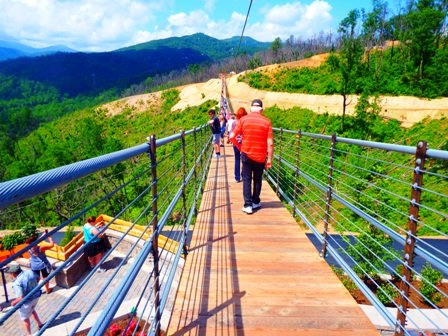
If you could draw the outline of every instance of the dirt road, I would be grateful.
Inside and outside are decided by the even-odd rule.
[[[257,98],[262,99],[265,107],[277,106],[286,109],[296,106],[310,109],[317,113],[342,114],[342,95],[316,95],[293,93],[271,92],[254,89],[236,79],[242,74],[236,74],[227,79],[228,90],[230,99],[234,108],[241,106],[248,107],[252,99]],[[434,99],[425,99],[403,96],[398,97],[392,96],[380,96],[380,103],[382,110],[381,115],[386,118],[396,119],[402,122],[402,126],[409,127],[425,118],[438,119],[448,116],[448,98]],[[184,86],[180,88],[180,101],[174,106],[173,110],[183,109],[189,106],[197,106],[210,99],[219,101],[221,89],[220,79],[216,78],[203,83],[198,83]],[[157,104],[160,100],[160,92],[129,97],[104,105],[111,115],[122,112],[126,108],[131,108],[136,112],[144,111],[149,107]],[[318,66],[326,59],[327,54],[313,56],[308,59],[277,65],[278,64],[261,67],[258,71],[276,71],[282,67],[300,67],[304,66],[311,67]],[[347,115],[352,114],[359,98],[353,95],[348,97]]]

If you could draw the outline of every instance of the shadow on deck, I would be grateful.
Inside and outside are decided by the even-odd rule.
[[[378,335],[379,333],[324,260],[319,257],[319,253],[267,183],[263,182],[261,209],[249,216],[240,211],[243,204],[242,183],[235,183],[233,173],[234,158],[232,148],[226,145],[222,159],[213,159],[210,169],[191,243],[168,329],[168,335],[361,335]]]

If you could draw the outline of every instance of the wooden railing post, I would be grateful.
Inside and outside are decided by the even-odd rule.
[[[337,139],[336,133],[333,133],[331,140],[330,158],[329,165],[329,170],[327,183],[326,204],[324,222],[324,228],[323,237],[322,248],[320,256],[324,258],[326,257],[327,244],[328,232],[328,226],[330,218],[330,210],[332,198],[332,186],[334,166],[334,157],[335,147]]]
[[[419,213],[419,206],[421,198],[421,194],[423,181],[423,172],[426,158],[427,142],[419,141],[416,150],[411,196],[408,221],[408,231],[405,243],[403,260],[404,266],[402,269],[402,279],[400,285],[400,305],[397,312],[397,320],[395,328],[395,335],[398,336],[404,335],[404,332],[408,307],[410,284],[412,276],[412,271],[415,246],[415,240],[417,228],[417,224]]]
[[[281,128],[280,131],[280,135],[278,160],[278,168],[276,181],[277,187],[276,193],[280,198],[280,174],[282,157],[282,153],[283,135],[283,128]]]
[[[150,139],[150,155],[151,161],[152,183],[152,193],[153,203],[152,207],[153,215],[153,229],[152,250],[152,254],[154,265],[154,289],[155,327],[156,325],[155,335],[160,336],[161,332],[160,325],[161,320],[160,303],[160,288],[159,279],[160,275],[159,266],[158,239],[158,206],[157,202],[158,198],[157,181],[157,175],[156,138],[153,134]]]

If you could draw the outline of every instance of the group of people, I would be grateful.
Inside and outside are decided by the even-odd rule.
[[[29,249],[30,258],[29,261],[30,270],[23,270],[20,265],[16,264],[11,265],[4,270],[11,275],[13,279],[13,288],[15,299],[11,301],[11,306],[16,306],[20,301],[22,303],[19,309],[19,315],[27,335],[31,335],[31,327],[30,318],[33,317],[39,329],[44,326],[35,308],[42,293],[39,289],[30,297],[25,298],[31,291],[37,287],[40,280],[45,280],[51,272],[51,265],[44,252],[50,249],[54,246],[54,242],[51,236],[48,236],[46,244],[35,245]],[[83,226],[83,231],[85,247],[84,252],[87,256],[90,265],[93,269],[101,260],[106,247],[103,237],[105,233],[100,233],[101,229],[104,225],[102,216],[97,217],[89,216]],[[48,280],[44,285],[46,294],[53,292]],[[36,241],[38,237],[32,237],[26,242],[30,244]],[[104,272],[105,268],[99,267],[98,272]],[[49,234],[46,229],[44,235]]]
[[[234,172],[235,182],[243,182],[243,195],[244,203],[241,210],[247,214],[252,214],[254,210],[261,208],[260,196],[262,184],[262,177],[264,169],[271,169],[273,156],[273,133],[271,121],[263,115],[263,103],[259,98],[252,101],[249,114],[244,107],[240,107],[234,115],[225,116],[222,112],[218,118],[213,109],[209,111],[210,119],[209,123],[212,131],[213,143],[216,159],[221,157],[220,149],[224,144],[225,133],[233,146],[235,159]],[[15,305],[24,300],[25,296],[38,286],[39,279],[45,279],[51,271],[51,266],[45,255],[45,251],[53,247],[54,243],[50,235],[47,244],[42,246],[36,245],[29,250],[31,270],[23,271],[19,265],[12,265],[7,268],[7,272],[11,274],[14,280],[13,287],[16,298],[10,304]],[[89,216],[82,228],[85,242],[84,252],[87,256],[89,263],[92,268],[96,267],[102,259],[106,247],[103,238],[104,233],[100,231],[103,226],[103,217]],[[35,309],[39,298],[42,292],[37,290],[32,297],[27,298],[20,308],[19,313],[27,335],[31,335],[30,318],[32,315],[39,328],[43,325]],[[46,281],[45,290],[47,294],[51,293],[50,283]],[[105,268],[99,267],[97,272],[104,272]]]
[[[39,290],[29,297],[25,298],[31,291],[37,287],[40,280],[45,280],[51,272],[51,265],[45,254],[46,250],[50,249],[55,245],[50,235],[47,244],[43,245],[35,245],[29,249],[30,258],[29,261],[30,270],[24,270],[17,264],[10,265],[6,270],[12,277],[14,281],[12,286],[14,291],[15,299],[11,301],[11,306],[14,306],[21,302],[23,303],[19,309],[19,315],[27,335],[31,335],[31,329],[30,318],[33,317],[39,329],[41,328],[43,324],[35,309],[40,296],[42,295],[42,291]],[[44,285],[46,294],[53,292],[48,280]],[[38,237],[32,237],[26,242],[30,244],[36,241]],[[44,235],[49,234],[46,229]]]
[[[262,177],[264,169],[271,169],[274,149],[273,142],[273,133],[271,121],[263,115],[263,102],[259,99],[254,99],[251,104],[249,114],[244,107],[240,107],[234,115],[230,115],[227,121],[226,131],[230,142],[232,143],[235,157],[234,176],[236,182],[243,182],[243,194],[244,204],[241,210],[247,214],[252,214],[254,210],[261,208],[261,203],[260,196],[262,184]],[[223,137],[219,118],[215,116],[217,115],[213,109],[209,111],[210,120],[209,122],[212,132],[212,140],[215,153],[214,158],[221,158],[220,148]]]

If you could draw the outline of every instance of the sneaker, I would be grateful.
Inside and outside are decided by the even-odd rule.
[[[235,182],[238,183],[242,182],[242,179],[235,179]]]
[[[253,212],[253,210],[251,206],[246,206],[248,207],[243,207],[242,210],[244,212],[247,214],[252,214]]]
[[[103,268],[98,268],[97,271],[99,273],[103,273],[107,271]]]
[[[253,203],[252,205],[252,209],[255,210],[261,208],[261,202],[257,203]]]
[[[220,154],[214,154],[213,157],[216,158],[220,158]]]

